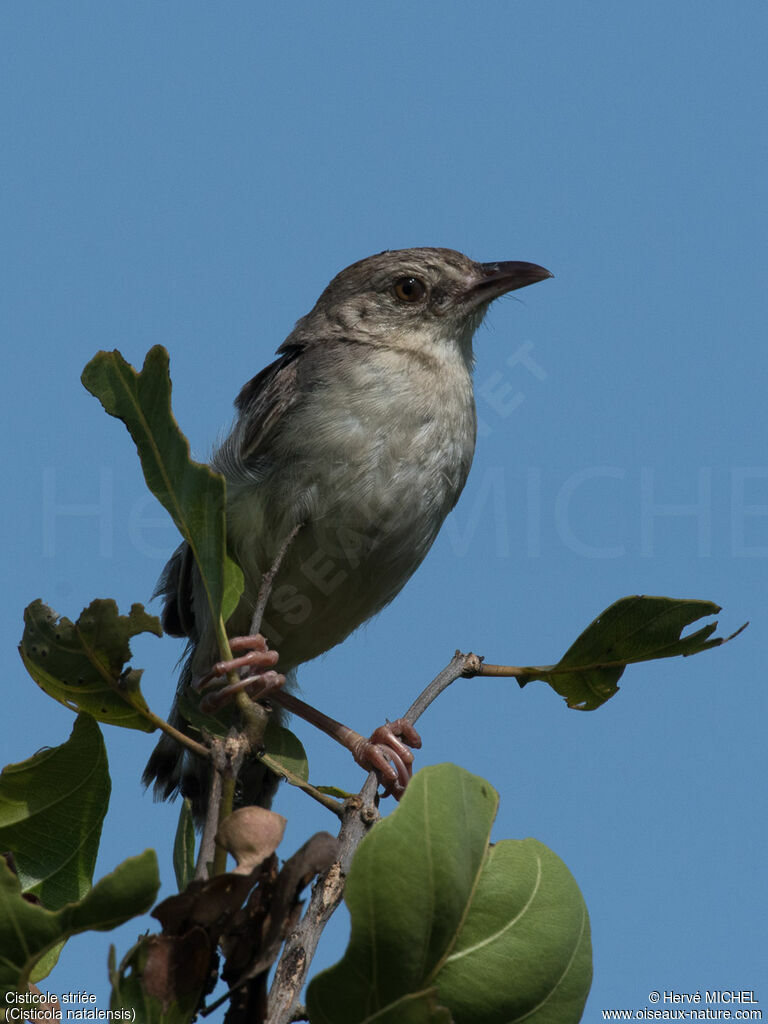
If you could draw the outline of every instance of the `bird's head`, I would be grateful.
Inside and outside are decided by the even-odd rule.
[[[351,338],[392,348],[424,349],[457,346],[468,361],[471,357],[471,338],[492,301],[499,296],[552,276],[549,271],[533,263],[515,261],[478,263],[457,251],[443,248],[414,248],[381,252],[353,264],[335,276],[321,295],[312,311],[299,321],[285,346],[326,338]]]

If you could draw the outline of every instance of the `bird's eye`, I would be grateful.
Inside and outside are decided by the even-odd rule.
[[[415,303],[421,300],[424,296],[426,292],[426,286],[419,278],[408,276],[397,280],[394,285],[394,292],[396,297],[401,301],[407,303]]]

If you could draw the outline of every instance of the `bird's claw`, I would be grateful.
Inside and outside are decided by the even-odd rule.
[[[376,772],[386,795],[392,795],[399,801],[412,775],[413,749],[421,748],[421,738],[412,723],[402,718],[378,727],[367,739],[331,720],[296,699],[287,704],[287,694],[281,698],[288,709],[300,714],[334,736],[351,749],[356,762],[367,770]],[[265,637],[258,635],[229,638],[231,651],[238,656],[215,663],[207,673],[193,683],[195,689],[204,695],[199,706],[204,713],[214,713],[231,701],[238,692],[245,690],[253,700],[260,700],[285,685],[285,676],[274,669],[279,657],[278,652],[268,649]],[[233,682],[228,678],[234,671],[241,677]]]
[[[421,738],[412,724],[405,719],[400,718],[377,728],[367,740],[362,739],[353,751],[353,755],[357,763],[367,770],[376,772],[387,796],[392,794],[397,800],[401,798],[412,775],[412,767],[414,755],[409,747],[416,749],[421,748]]]
[[[212,714],[231,701],[238,692],[245,689],[253,699],[258,699],[285,684],[285,676],[272,669],[279,659],[278,652],[267,648],[266,640],[260,633],[256,635],[230,638],[230,647],[233,652],[245,651],[245,654],[215,663],[205,675],[194,682],[193,686],[200,693],[210,690],[201,701],[201,711]],[[239,673],[241,677],[237,682],[227,683],[227,676],[233,671]]]

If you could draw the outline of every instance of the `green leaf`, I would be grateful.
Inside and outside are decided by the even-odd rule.
[[[154,902],[159,886],[156,855],[152,849],[125,861],[111,873],[100,880],[81,900],[67,904],[56,911],[51,911],[28,901],[22,894],[18,879],[4,861],[0,862],[0,990],[3,1007],[7,1005],[4,997],[7,992],[26,988],[32,971],[46,952],[73,935],[89,930],[107,931],[148,910]]]
[[[263,758],[270,768],[278,772],[283,768],[298,776],[304,781],[308,781],[309,775],[308,760],[305,749],[297,736],[285,727],[279,725],[273,721],[269,721],[265,729]]]
[[[447,1008],[439,1006],[435,992],[431,990],[405,997],[403,1000],[375,1015],[371,1020],[377,1024],[453,1024],[453,1017]],[[343,1018],[333,1018],[340,1022]]]
[[[341,800],[345,800],[353,798],[356,794],[352,793],[334,785],[316,785],[314,788],[323,794],[337,798]]]
[[[591,952],[587,911],[573,877],[556,855],[535,840],[505,841],[489,847],[489,835],[499,799],[489,783],[450,764],[421,770],[413,779],[396,811],[375,827],[358,848],[348,877],[346,898],[352,921],[350,943],[341,962],[318,976],[309,986],[307,1001],[311,1024],[354,1024],[365,1021],[396,1021],[409,1007],[423,1007],[423,1014],[446,1008],[455,1024],[500,1024],[521,1019],[537,1024],[575,1024],[580,1018],[591,981]],[[406,1019],[440,1020],[424,1015]]]
[[[81,377],[84,387],[100,400],[106,411],[124,422],[137,446],[147,486],[164,506],[192,551],[199,569],[214,623],[227,619],[235,608],[243,588],[242,572],[226,552],[225,501],[225,480],[208,466],[191,460],[188,442],[172,415],[168,352],[161,346],[155,346],[147,354],[142,371],[138,374],[118,351],[98,353],[86,366]]]
[[[745,628],[746,624],[730,636],[710,638],[717,627],[717,622],[711,623],[688,635],[680,636],[684,628],[703,617],[716,614],[722,609],[712,602],[637,595],[620,599],[599,615],[578,638],[556,665],[525,667],[515,674],[521,687],[533,680],[544,680],[566,699],[569,707],[581,710],[593,710],[612,697],[619,689],[617,684],[627,664],[677,656],[688,656],[720,645],[732,639]]]
[[[504,1024],[508,1021],[524,1019],[532,1024],[563,1024],[580,1021],[592,977],[590,930],[586,906],[573,878],[564,863],[547,847],[532,838],[520,841],[505,840],[490,848],[460,935],[436,978],[440,999],[451,1008],[455,1024],[469,1024],[480,1019],[486,1024]]]
[[[157,727],[149,719],[150,713],[139,687],[141,670],[123,670],[131,655],[129,641],[133,636],[145,632],[162,635],[159,619],[145,612],[142,605],[134,603],[128,616],[120,616],[115,601],[96,599],[84,610],[75,624],[65,617],[57,619],[55,612],[37,599],[24,612],[25,628],[19,650],[25,666],[36,683],[51,696],[72,710],[86,712],[101,722],[151,732]]]
[[[173,851],[173,864],[177,885],[180,892],[184,891],[194,876],[195,864],[195,832],[190,800],[185,797],[181,804]]]
[[[47,910],[56,910],[83,897],[91,887],[103,821],[108,806],[111,787],[105,746],[98,726],[91,716],[79,715],[75,721],[69,738],[63,745],[42,750],[24,762],[7,766],[0,776],[0,849],[12,851],[21,891],[36,895]]]

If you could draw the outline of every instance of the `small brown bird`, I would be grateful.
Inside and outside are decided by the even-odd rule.
[[[285,675],[339,643],[395,597],[425,557],[465,484],[475,448],[476,420],[472,381],[473,336],[492,300],[501,295],[552,276],[545,268],[526,262],[477,263],[458,252],[436,247],[383,252],[351,265],[336,276],[278,350],[278,359],[245,384],[236,401],[237,417],[232,431],[214,455],[211,465],[226,478],[228,545],[245,573],[245,591],[227,626],[230,635],[247,634],[263,574],[270,569],[285,539],[300,526],[278,569],[260,629],[276,653],[255,639],[234,646],[253,649],[247,658],[253,671],[275,667]],[[194,560],[185,544],[170,559],[158,589],[165,597],[163,624],[168,633],[189,638],[190,652],[180,680],[180,689],[209,674],[218,652]],[[164,799],[179,791],[191,797],[198,818],[205,808],[207,766],[164,735],[150,759],[143,778]],[[256,761],[241,778],[240,803],[268,802],[275,785]],[[404,782],[396,743],[386,755],[395,765],[380,771],[384,782],[397,791]],[[181,729],[191,730],[175,708],[170,720]],[[382,768],[375,757],[362,762]]]

